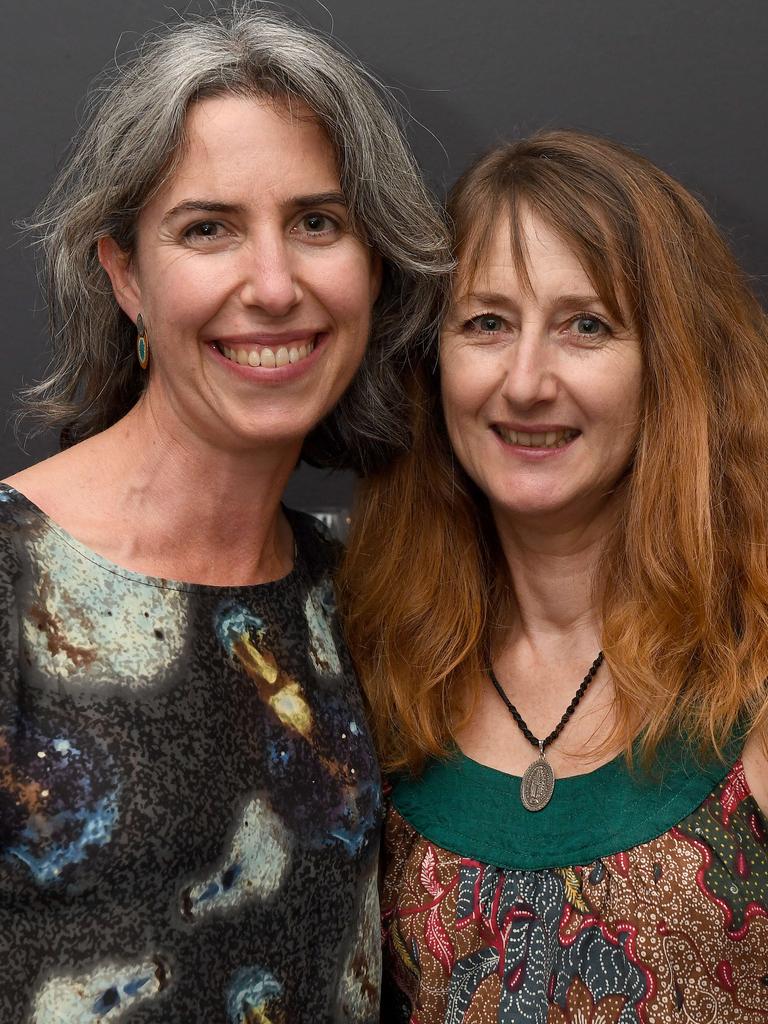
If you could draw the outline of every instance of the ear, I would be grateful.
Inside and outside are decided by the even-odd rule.
[[[104,236],[98,239],[97,247],[98,259],[110,280],[116,301],[129,318],[134,322],[142,308],[141,293],[135,273],[131,254],[122,249],[111,236]]]

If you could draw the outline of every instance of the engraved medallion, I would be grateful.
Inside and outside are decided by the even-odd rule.
[[[526,739],[533,745],[539,747],[539,758],[526,769],[522,778],[520,794],[523,805],[529,811],[538,811],[544,808],[552,798],[555,782],[554,770],[544,755],[545,748],[556,740],[573,714],[604,660],[604,654],[601,649],[588,671],[557,726],[543,740],[535,737],[495,676],[492,666],[487,669],[489,679]]]
[[[541,752],[539,758],[527,768],[522,778],[520,791],[522,804],[528,811],[538,811],[544,808],[549,802],[553,794],[555,781],[554,770]]]

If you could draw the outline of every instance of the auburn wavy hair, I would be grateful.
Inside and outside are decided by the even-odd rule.
[[[522,206],[532,209],[574,248],[599,295],[613,313],[628,310],[640,337],[644,364],[641,424],[634,461],[624,480],[619,524],[606,542],[595,597],[602,607],[603,645],[616,687],[616,727],[604,746],[621,745],[631,761],[635,740],[649,760],[665,735],[678,730],[702,753],[719,753],[735,729],[767,735],[768,712],[768,328],[763,311],[719,232],[699,202],[682,186],[645,159],[611,141],[560,130],[497,147],[477,161],[458,181],[448,198],[460,274],[480,268],[496,225],[509,217],[513,255],[520,268],[526,265],[519,220]],[[364,685],[385,768],[419,770],[427,757],[446,754],[487,666],[491,628],[508,612],[510,581],[486,502],[451,454],[440,406],[436,351],[434,343],[416,359],[410,387],[412,448],[362,484],[339,588],[349,643]]]

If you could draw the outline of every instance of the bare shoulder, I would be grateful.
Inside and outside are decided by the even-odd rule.
[[[34,500],[33,492],[39,492],[44,485],[45,479],[50,475],[45,468],[52,459],[48,459],[41,463],[32,466],[0,480],[0,482],[11,487],[30,498],[30,500]]]
[[[93,475],[88,466],[88,460],[81,444],[54,455],[6,478],[2,482],[15,489],[54,520],[70,518],[69,510],[73,502],[77,506],[79,496],[86,490],[89,477]]]
[[[60,457],[57,455],[25,469],[0,481],[18,491],[43,510],[48,503],[46,496],[48,492],[54,492],[58,475],[58,471],[51,465]]]
[[[759,736],[753,734],[748,740],[744,749],[742,759],[748,784],[757,802],[764,814],[768,815],[768,758],[766,754],[765,745]]]
[[[95,438],[90,438],[52,456],[1,480],[34,501],[33,492],[40,496],[49,493],[54,494],[67,487],[71,480],[80,483],[96,475],[99,452],[99,444],[94,444]]]

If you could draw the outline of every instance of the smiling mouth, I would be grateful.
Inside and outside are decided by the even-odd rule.
[[[313,352],[316,343],[315,340],[299,345],[275,346],[271,347],[263,345],[253,346],[239,346],[235,348],[230,348],[220,344],[215,345],[219,352],[228,360],[243,366],[273,368],[278,368],[297,363],[305,359]]]
[[[534,448],[560,448],[566,445],[580,434],[579,430],[568,428],[562,430],[532,433],[510,430],[500,426],[494,426],[493,430],[506,444]]]

